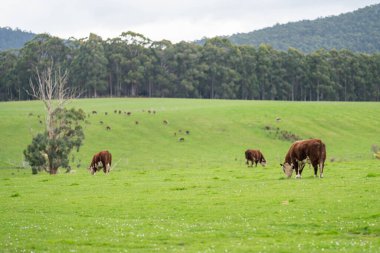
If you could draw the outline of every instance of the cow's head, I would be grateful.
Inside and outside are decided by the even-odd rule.
[[[95,166],[91,165],[88,169],[91,174],[94,175],[96,171],[96,170]]]
[[[263,157],[260,162],[260,163],[264,168],[266,165],[266,161]]]
[[[289,179],[291,177],[293,172],[294,166],[293,164],[285,163],[283,164],[279,164],[281,165],[284,172]]]

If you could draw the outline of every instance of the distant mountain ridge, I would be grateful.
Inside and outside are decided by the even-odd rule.
[[[357,52],[364,52],[369,53],[380,52],[380,4],[375,4],[355,11],[339,15],[316,19],[311,21],[307,20],[278,25],[272,27],[246,33],[240,33],[225,37],[235,44],[259,46],[261,44],[270,44],[274,49],[281,50],[286,50],[290,47],[295,48],[307,53],[323,48],[328,50],[335,49],[346,49]]]
[[[14,29],[7,27],[0,27],[0,51],[2,51],[10,49],[18,49],[23,47],[26,42],[31,40],[36,34],[29,32],[23,31],[19,29]]]

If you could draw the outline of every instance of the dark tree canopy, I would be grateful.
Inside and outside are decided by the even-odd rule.
[[[55,65],[68,71],[68,87],[81,91],[82,97],[135,97],[139,96],[162,97],[240,99],[318,101],[323,100],[346,101],[380,101],[380,53],[371,54],[359,53],[347,50],[330,50],[320,49],[306,54],[295,48],[290,48],[285,51],[280,51],[267,44],[262,44],[258,47],[242,45],[235,45],[225,38],[214,38],[207,40],[204,45],[186,42],[173,44],[169,41],[152,41],[138,33],[128,32],[118,37],[105,40],[94,34],[85,39],[65,41],[46,34],[40,34],[30,41],[18,52],[10,51],[0,52],[0,100],[22,100],[34,98],[27,94],[30,80],[35,80],[35,68],[44,69],[54,60]]]

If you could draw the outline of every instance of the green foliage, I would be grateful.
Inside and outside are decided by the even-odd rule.
[[[378,42],[380,39],[380,19],[379,21],[380,3],[357,10],[353,12],[330,17],[316,19],[312,21],[306,20],[284,24],[278,24],[272,27],[246,33],[241,33],[226,37],[234,44],[258,46],[263,43],[271,45],[274,49],[286,51],[291,47],[296,48],[302,52],[311,53],[322,48],[329,50],[335,49],[340,50],[345,49],[356,52],[374,53],[380,51],[380,46]]]
[[[77,152],[82,144],[84,137],[83,127],[79,123],[85,119],[85,113],[80,109],[79,110],[71,109],[70,110],[58,108],[53,113],[52,118],[54,127],[52,136],[49,136],[48,131],[36,135],[33,139],[31,143],[24,152],[25,160],[29,163],[33,170],[46,170],[52,174],[56,174],[59,167],[70,169],[69,162],[69,154],[75,147]]]

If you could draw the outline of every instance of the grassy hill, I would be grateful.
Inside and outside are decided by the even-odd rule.
[[[289,47],[296,48],[304,52],[312,52],[322,48],[330,50],[333,49],[346,49],[357,52],[375,53],[380,51],[379,43],[380,35],[380,4],[376,4],[352,12],[330,17],[321,18],[314,20],[305,20],[278,25],[247,33],[240,33],[227,37],[234,43],[252,45],[258,46],[263,43],[271,45],[274,48],[280,50],[287,50]]]
[[[380,208],[378,200],[380,178],[379,161],[372,157],[371,144],[379,145],[380,109],[378,103],[288,102],[136,98],[138,99],[91,99],[74,101],[70,106],[83,109],[90,115],[85,126],[86,140],[78,155],[81,166],[74,173],[51,176],[46,174],[32,175],[30,169],[15,169],[10,167],[22,165],[22,151],[31,140],[33,134],[42,129],[38,116],[43,114],[42,102],[34,101],[0,103],[0,112],[2,137],[0,141],[0,221],[0,246],[4,251],[105,252],[125,251],[140,252],[183,252],[299,251],[370,252],[380,247]],[[281,137],[286,133],[305,138],[314,137],[321,138],[327,145],[327,159],[324,179],[314,179],[312,169],[305,169],[302,180],[285,180],[279,165],[292,142]],[[94,153],[107,148],[113,155],[113,168],[109,176],[100,173],[91,177],[86,170]],[[269,162],[267,167],[246,168],[243,151],[248,148],[260,148]],[[123,112],[132,112],[130,117]],[[90,113],[94,110],[98,111],[96,115]],[[179,142],[181,136],[185,141]]]

